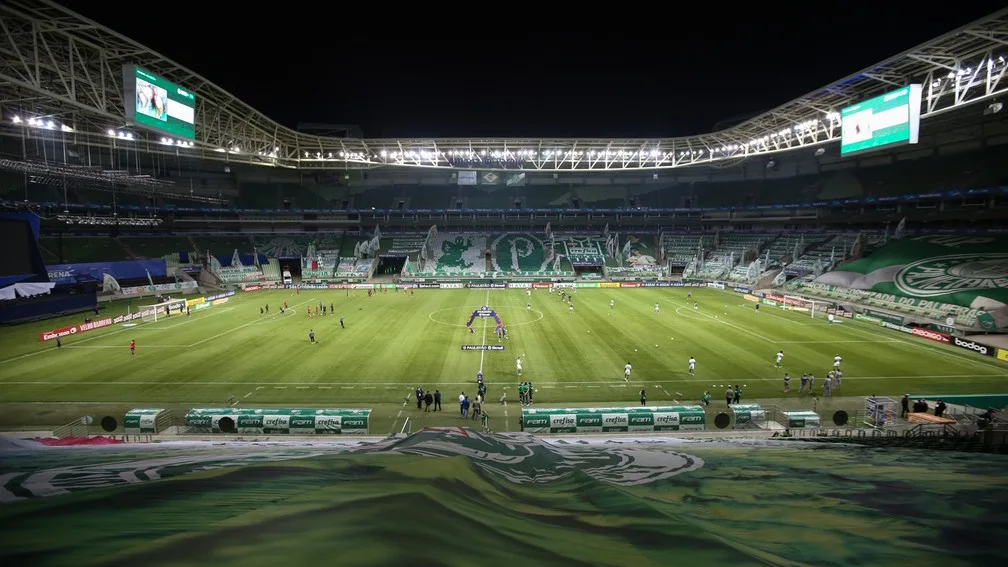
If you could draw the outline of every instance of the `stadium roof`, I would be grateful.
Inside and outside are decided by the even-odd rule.
[[[1008,81],[1003,80],[1008,64],[1008,9],[1002,10],[734,126],[704,135],[662,139],[548,138],[357,139],[320,136],[282,126],[203,77],[128,38],[48,0],[8,0],[0,5],[0,27],[10,39],[0,44],[0,98],[4,125],[0,133],[66,137],[69,143],[107,147],[111,144],[145,152],[291,168],[337,170],[394,166],[458,169],[560,172],[573,171],[660,170],[770,154],[836,142],[840,137],[840,109],[911,83],[923,84],[922,118],[932,117],[959,107],[988,101],[1008,91]],[[136,129],[126,123],[122,67],[129,64],[138,65],[196,94],[196,140],[179,140]]]

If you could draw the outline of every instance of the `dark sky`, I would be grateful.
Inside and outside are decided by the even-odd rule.
[[[301,121],[359,125],[367,137],[663,137],[711,132],[715,123],[768,110],[1001,8],[1004,2],[981,0],[962,1],[952,10],[901,1],[845,4],[836,12],[824,12],[822,3],[768,4],[710,2],[605,4],[593,12],[590,4],[510,3],[461,4],[457,9],[434,3],[428,8],[403,8],[393,2],[332,3],[340,9],[310,7],[328,3],[291,2],[296,11],[285,13],[277,3],[206,2],[159,12],[157,18],[137,17],[136,3],[117,0],[67,0],[64,4],[199,73],[277,121],[293,127]]]

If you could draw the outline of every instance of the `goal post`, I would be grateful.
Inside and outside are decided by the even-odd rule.
[[[185,313],[187,303],[185,299],[170,299],[160,303],[141,307],[141,312],[145,313],[141,319],[145,322],[156,322],[161,319],[168,317],[172,314],[181,315]]]
[[[803,297],[791,295],[785,295],[782,308],[800,312],[808,312],[812,319],[818,314],[825,314],[830,302],[819,300],[814,300]]]

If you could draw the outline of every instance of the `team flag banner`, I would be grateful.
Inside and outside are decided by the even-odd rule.
[[[705,411],[700,405],[689,406],[621,407],[599,408],[523,408],[521,419],[522,432],[530,433],[588,433],[705,430]]]
[[[815,279],[816,284],[880,294],[880,299],[896,302],[913,301],[917,306],[949,311],[945,306],[958,306],[967,310],[969,315],[976,317],[977,323],[988,331],[1008,328],[1008,237],[993,235],[921,235],[895,240],[863,259],[850,262]]]
[[[422,531],[425,549],[437,550],[437,564],[494,567],[527,550],[529,563],[604,567],[796,565],[995,565],[1003,563],[1005,528],[995,520],[979,527],[977,519],[1004,516],[1004,455],[973,452],[925,461],[907,457],[909,450],[871,450],[849,443],[817,443],[813,454],[803,443],[781,443],[773,447],[751,442],[685,443],[671,435],[581,436],[488,435],[469,429],[428,427],[410,436],[371,441],[361,437],[329,438],[325,444],[217,443],[210,449],[194,445],[132,444],[74,450],[43,448],[5,452],[3,462],[4,556],[8,565],[89,565],[103,563],[144,566],[175,556],[177,564],[207,563],[215,567],[262,565],[315,566],[323,553],[343,553],[341,564],[423,565],[402,542],[404,530]],[[474,526],[502,526],[506,529],[484,529],[460,546],[459,530]],[[361,534],[351,545],[333,534]],[[458,511],[477,511],[479,525]],[[386,551],[378,561],[365,545]],[[515,529],[531,535],[516,545]],[[950,526],[973,526],[969,536]],[[45,525],[45,545],[40,545],[39,529]],[[214,558],[204,560],[211,544]]]
[[[190,410],[185,417],[185,425],[191,429],[213,433],[264,434],[275,435],[321,435],[344,434],[367,435],[371,409],[281,409],[277,408],[263,409],[239,408],[206,408]]]

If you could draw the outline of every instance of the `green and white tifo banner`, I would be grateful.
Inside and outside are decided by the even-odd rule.
[[[705,413],[701,405],[690,406],[621,407],[599,408],[522,408],[522,431],[529,433],[582,433],[705,430]]]
[[[967,314],[975,317],[989,331],[1008,326],[1008,237],[997,235],[946,235],[934,234],[910,237],[893,241],[865,258],[848,263],[818,277],[815,282],[819,284],[882,294],[878,299],[904,303],[903,298],[917,299],[916,306],[923,307],[926,300],[929,307],[949,312],[948,304],[968,309]]]
[[[123,424],[124,428],[124,433],[128,435],[157,434],[157,418],[167,410],[161,409],[147,408],[129,410],[125,415]]]
[[[185,417],[186,427],[216,433],[291,435],[317,435],[350,434],[367,435],[371,409],[295,409],[208,408],[190,410]]]

